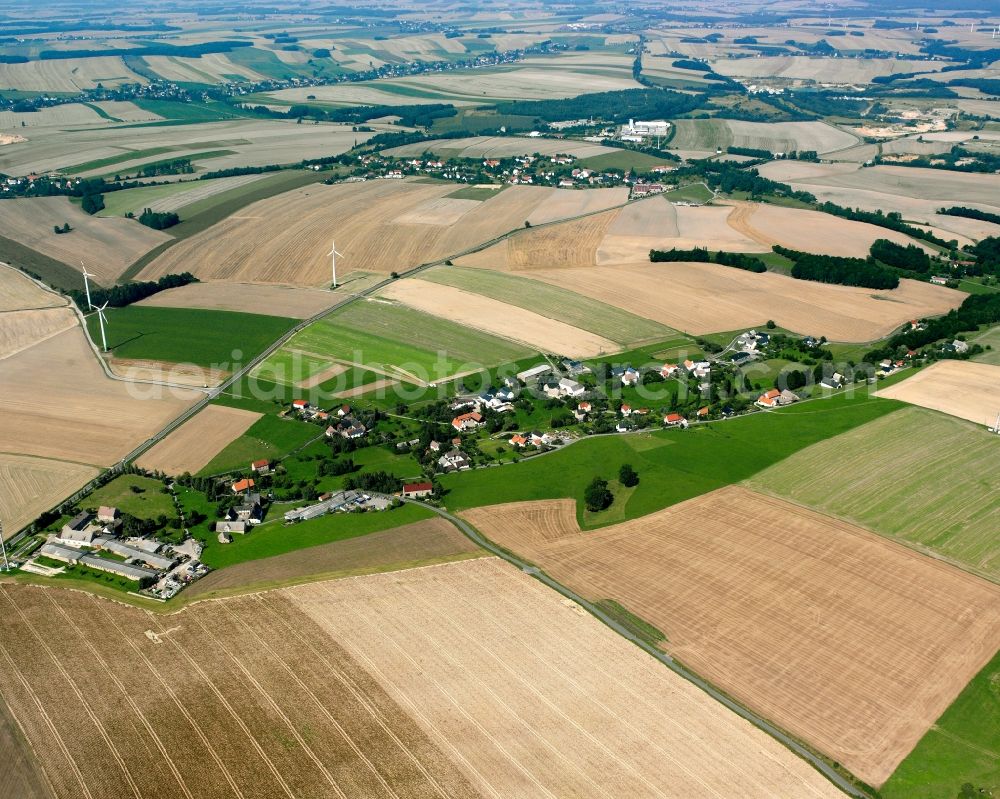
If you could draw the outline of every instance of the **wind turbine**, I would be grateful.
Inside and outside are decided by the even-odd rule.
[[[104,353],[108,352],[105,329],[105,325],[109,324],[105,316],[104,311],[107,308],[108,304],[107,301],[104,305],[96,309],[98,315],[102,340],[102,345]]]
[[[335,240],[332,240],[331,250],[327,255],[331,257],[332,279],[332,288],[337,288],[336,262],[336,258],[339,254],[342,258],[344,256],[335,249]]]
[[[89,283],[88,278],[94,277],[96,276],[87,272],[84,262],[81,259],[81,267],[84,280],[86,297],[88,308],[92,310],[94,307],[91,301],[91,297],[89,289]]]

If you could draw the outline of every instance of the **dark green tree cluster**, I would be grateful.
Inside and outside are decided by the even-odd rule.
[[[766,264],[758,258],[741,253],[720,252],[711,252],[705,248],[695,248],[690,250],[674,249],[666,251],[656,250],[650,250],[650,262],[682,262],[686,261],[706,263],[714,263],[757,273],[766,272]]]
[[[608,481],[596,476],[587,487],[584,493],[584,499],[586,510],[593,512],[597,512],[607,508],[613,503],[613,495],[608,486]]]
[[[1000,275],[1000,236],[993,236],[983,239],[967,249],[977,260],[978,270],[982,273]]]
[[[366,472],[345,478],[344,488],[350,490],[372,491],[389,494],[399,491],[403,485],[401,479],[390,473],[380,470],[372,472]]]
[[[872,243],[870,250],[871,257],[888,266],[913,272],[924,273],[929,271],[931,264],[930,257],[923,249],[915,245],[909,245],[903,246],[886,239],[879,239]]]
[[[82,210],[86,213],[92,215],[105,208],[105,204],[103,195],[99,193],[91,193],[89,194],[84,194],[82,198],[81,205]]]
[[[149,208],[145,208],[137,219],[141,224],[156,230],[161,230],[169,228],[177,224],[181,221],[179,215],[174,212],[154,212]]]
[[[1000,224],[1000,214],[993,213],[974,208],[958,206],[938,209],[939,214],[961,217],[990,222],[996,224]]]
[[[878,289],[893,289],[899,286],[899,277],[895,272],[876,263],[873,258],[863,259],[811,254],[788,249],[775,244],[773,251],[795,262],[790,273],[794,278],[841,285],[856,286]]]
[[[893,335],[884,346],[870,352],[864,358],[869,362],[876,362],[883,358],[896,356],[898,350],[905,349],[915,350],[939,341],[955,339],[960,334],[976,330],[983,325],[993,325],[1000,322],[1000,291],[987,294],[977,294],[969,295],[958,308],[941,317],[926,320],[924,330],[914,329]]]
[[[656,119],[673,117],[700,108],[705,102],[705,95],[693,95],[657,88],[644,88],[584,94],[573,98],[532,101],[515,101],[498,104],[495,109],[501,114],[522,116],[547,121],[593,118],[613,122],[622,122],[632,118]]]
[[[164,275],[156,281],[139,282],[117,285],[107,288],[91,287],[91,301],[96,306],[100,306],[106,303],[112,307],[123,307],[139,301],[167,289],[174,288],[198,281],[191,273],[186,273]],[[70,293],[72,298],[82,310],[89,310],[86,306],[86,295],[84,291],[75,290]]]

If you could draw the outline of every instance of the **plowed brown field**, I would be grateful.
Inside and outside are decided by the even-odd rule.
[[[529,559],[587,598],[615,600],[665,633],[665,649],[713,683],[842,764],[870,784],[880,785],[967,683],[1000,647],[1000,588],[847,523],[741,488],[731,486],[642,518],[587,533],[579,532],[573,500],[530,502],[470,510],[463,514],[487,536]]]
[[[1000,412],[1000,366],[979,362],[946,360],[940,361],[904,380],[878,392],[879,396],[900,400],[939,411],[980,424],[994,426]]]
[[[142,797],[346,799],[432,797],[636,797],[740,799],[747,797],[803,797],[833,799],[842,795],[803,761],[620,638],[574,605],[497,559],[487,558],[199,603],[171,616],[161,616],[77,592],[0,584],[0,692],[36,753],[58,799]]]
[[[209,405],[142,455],[136,462],[141,468],[163,472],[169,475],[180,475],[185,472],[196,473],[210,462],[225,446],[245,432],[262,414],[241,409],[215,405]]]

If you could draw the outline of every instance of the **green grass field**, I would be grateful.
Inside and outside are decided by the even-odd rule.
[[[171,152],[176,149],[170,145],[129,151],[64,168],[62,171],[69,175],[77,174],[113,165]]]
[[[468,199],[485,201],[498,195],[507,186],[503,185],[499,185],[495,188],[484,188],[473,186],[469,186],[461,188],[447,196],[448,198],[459,199]]]
[[[450,510],[516,501],[570,497],[578,500],[578,517],[583,524],[582,495],[585,487],[596,474],[610,480],[617,476],[621,464],[630,463],[640,475],[640,483],[626,500],[624,512],[609,513],[599,524],[639,517],[676,503],[740,481],[814,443],[846,431],[903,407],[896,401],[841,396],[792,406],[777,412],[761,413],[683,430],[587,438],[563,450],[511,466],[446,475],[440,482],[449,492],[444,500]]]
[[[312,325],[293,337],[288,344],[288,349],[298,349],[344,361],[388,369],[393,366],[420,373],[432,380],[454,373],[467,364],[491,365],[514,360],[530,354],[531,350],[522,345],[493,336],[402,306],[377,302],[358,302]]]
[[[663,194],[662,196],[671,201],[678,202],[701,203],[705,203],[713,199],[711,191],[701,184],[689,184]]]
[[[128,212],[140,213],[143,208],[161,199],[192,190],[199,184],[185,181],[155,186],[147,186],[115,192],[110,192],[105,195],[105,208],[97,214],[102,217],[123,217]]]
[[[270,520],[245,536],[235,535],[231,544],[219,544],[215,535],[209,535],[201,560],[211,568],[221,568],[250,560],[269,557],[304,548],[357,537],[430,518],[433,513],[419,506],[406,505],[387,511],[358,514],[344,513],[330,515],[288,526],[281,521],[282,505],[273,507],[269,514],[275,521]]]
[[[1000,652],[979,673],[925,735],[879,791],[882,799],[936,799],[957,797],[963,785],[969,783],[985,792],[976,796],[990,797],[1000,795]]]
[[[684,150],[709,150],[713,151],[719,148],[724,150],[733,143],[733,136],[725,120],[707,119],[685,119],[675,121],[676,130],[670,144],[674,148]]]
[[[155,519],[161,514],[170,517],[177,516],[169,493],[164,493],[164,486],[161,481],[137,475],[122,475],[93,492],[80,504],[84,507],[96,509],[101,506],[112,506],[137,518]]]
[[[435,267],[420,274],[419,279],[459,288],[527,309],[605,337],[626,346],[631,346],[639,342],[666,339],[680,334],[670,328],[566,289],[510,274],[470,268],[441,266]]]
[[[132,305],[122,308],[109,308],[106,312],[108,345],[115,357],[123,359],[144,359],[209,366],[234,363],[234,352],[241,352],[239,359],[244,362],[261,351],[294,325],[295,321],[278,317],[213,310],[166,308]],[[100,330],[96,312],[87,317],[88,328],[94,341],[100,346]]]
[[[978,334],[969,336],[969,342],[981,345],[985,349],[987,346],[991,348],[976,356],[972,360],[995,365],[1000,365],[1000,325],[988,329]]]
[[[323,428],[294,419],[282,419],[272,413],[262,416],[241,436],[231,442],[221,451],[199,472],[203,475],[213,475],[236,470],[246,471],[253,460],[264,458],[275,460],[302,446],[307,442],[323,434]]]
[[[995,579],[1000,578],[1000,504],[996,501],[996,471],[1000,463],[1000,440],[968,422],[913,406],[809,447],[749,479],[749,486],[850,520],[883,534],[927,549]]]

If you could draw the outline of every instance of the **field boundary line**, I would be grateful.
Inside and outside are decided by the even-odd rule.
[[[448,520],[476,544],[521,570],[577,604],[606,625],[729,709],[778,741],[815,768],[841,790],[856,799],[870,799],[870,794],[843,776],[822,758],[790,735],[709,683],[668,654],[649,644],[590,602],[534,566],[490,541],[467,522],[446,510],[418,500],[403,498],[402,502],[421,506]]]

